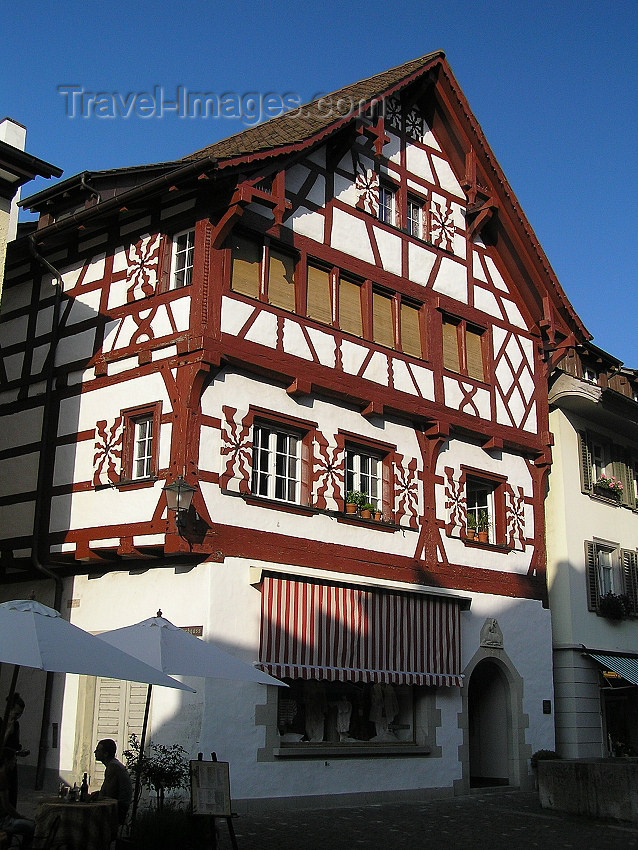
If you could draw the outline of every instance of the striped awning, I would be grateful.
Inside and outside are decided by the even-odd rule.
[[[450,598],[331,584],[265,575],[262,584],[262,609],[259,666],[276,677],[388,683],[396,684],[461,686],[460,601]]]
[[[593,659],[599,663],[606,669],[618,674],[631,684],[638,685],[638,658],[636,657],[621,655],[610,655],[588,651],[587,654]]]

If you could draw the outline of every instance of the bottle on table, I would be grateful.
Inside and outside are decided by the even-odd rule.
[[[89,789],[88,782],[87,773],[84,773],[82,781],[80,788],[79,796],[80,802],[87,802],[89,798]]]

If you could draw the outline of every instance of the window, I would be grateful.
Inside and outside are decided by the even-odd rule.
[[[372,310],[372,337],[374,342],[387,347],[393,348],[395,344],[394,324],[393,315],[393,297],[387,294],[373,290],[372,299],[373,299]]]
[[[231,290],[253,298],[264,300],[268,303],[291,312],[296,310],[295,276],[295,258],[273,246],[268,239],[265,243],[241,234],[233,234],[230,241],[232,262],[231,279]]]
[[[339,326],[341,330],[348,332],[360,337],[363,337],[362,298],[362,286],[356,282],[340,276],[339,283]]]
[[[583,431],[578,433],[581,482],[581,489],[584,493],[608,499],[613,502],[635,508],[638,483],[638,460],[627,447],[613,443],[597,434]]]
[[[332,307],[332,289],[331,274],[328,270],[309,264],[307,268],[307,305],[306,312],[307,316],[325,324],[331,324],[333,320]]]
[[[402,301],[400,311],[401,350],[405,353],[418,358],[422,358],[423,352],[421,338],[420,307]]]
[[[475,528],[477,532],[487,532],[487,542],[497,543],[496,529],[495,494],[495,486],[494,482],[471,476],[466,476],[466,500],[467,528]]]
[[[616,543],[594,540],[585,542],[585,557],[588,609],[598,613],[601,608],[601,598],[609,595],[626,597],[629,610],[635,615],[638,611],[638,552],[619,548]]]
[[[583,379],[591,383],[598,384],[598,374],[594,368],[590,366],[583,366]]]
[[[172,289],[180,288],[191,284],[192,280],[194,245],[195,231],[193,229],[174,235],[173,242],[171,285]]]
[[[296,503],[300,502],[301,462],[301,435],[275,426],[255,424],[253,428],[253,453],[252,490],[253,494],[272,499]]]
[[[380,184],[379,191],[379,219],[387,224],[394,225],[396,222],[396,211],[395,207],[396,197],[396,191],[385,184]]]
[[[408,195],[407,208],[407,231],[410,236],[421,239],[423,231],[422,224],[422,220],[423,210],[421,201]]]
[[[461,685],[461,651],[460,604],[454,599],[340,583],[324,583],[264,573],[261,585],[261,631],[259,664],[262,669],[286,680],[290,687],[280,690],[276,723],[282,747],[307,747],[310,751],[328,747],[350,747],[427,744],[423,737],[425,716],[419,716],[427,690],[424,686],[446,687]]]
[[[345,485],[346,491],[358,491],[365,495],[368,502],[374,506],[375,510],[382,510],[382,468],[383,462],[381,457],[355,448],[346,448],[346,478]]]
[[[123,412],[124,433],[122,463],[122,478],[123,482],[148,480],[157,475],[158,439],[159,419],[160,413],[158,404],[142,408],[138,408]]]
[[[443,363],[445,369],[462,374],[480,381],[485,381],[485,371],[484,330],[471,325],[464,320],[444,316],[442,324],[443,338]]]

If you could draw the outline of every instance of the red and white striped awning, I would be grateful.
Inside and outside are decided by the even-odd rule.
[[[314,582],[266,575],[263,579],[260,649],[260,667],[276,677],[388,683],[397,684],[458,686],[462,685],[460,633],[460,601],[453,598]]]

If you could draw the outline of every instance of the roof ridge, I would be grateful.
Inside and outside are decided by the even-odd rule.
[[[437,57],[444,58],[446,54],[441,50],[437,50],[389,69],[349,84],[254,126],[247,128],[198,150],[182,158],[184,162],[210,156],[222,159],[245,155],[261,150],[271,149],[300,142],[327,128],[354,113],[354,106],[369,101],[414,73]],[[325,111],[319,108],[319,104],[344,99],[350,96],[350,108],[341,113],[331,108]]]

